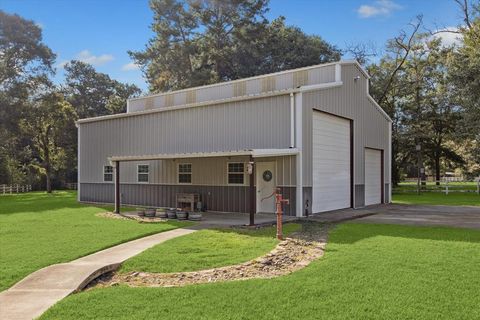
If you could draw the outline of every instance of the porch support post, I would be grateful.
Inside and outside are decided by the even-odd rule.
[[[250,163],[252,166],[252,171],[250,175],[249,176],[249,183],[250,203],[250,218],[249,225],[251,226],[255,225],[255,215],[256,197],[255,186],[254,182],[255,178],[255,166],[254,159],[251,155],[250,158]]]
[[[115,172],[115,206],[114,213],[120,214],[120,161],[116,161],[114,162]]]

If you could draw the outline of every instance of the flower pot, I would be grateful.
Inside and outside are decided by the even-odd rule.
[[[154,208],[147,208],[145,211],[145,216],[148,217],[155,217],[156,211],[156,209]]]
[[[168,215],[165,209],[164,208],[161,208],[157,209],[157,211],[156,216],[160,218],[166,219],[168,216]]]
[[[188,216],[188,212],[186,211],[177,211],[176,214],[178,220],[187,220]]]
[[[198,212],[190,212],[188,216],[188,219],[192,221],[200,221],[202,218],[202,213]]]
[[[167,210],[167,215],[168,219],[176,219],[176,210],[172,208],[171,208]]]

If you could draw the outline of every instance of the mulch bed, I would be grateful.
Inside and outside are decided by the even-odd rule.
[[[204,283],[210,283],[224,281],[242,280],[260,278],[271,278],[285,275],[304,268],[314,260],[323,256],[327,239],[329,225],[320,225],[316,223],[304,223],[302,231],[294,233],[277,245],[277,247],[267,254],[258,258],[241,264],[191,272],[165,273],[134,272],[124,273],[113,272],[105,274],[90,283],[87,289],[95,287],[108,287],[123,284],[133,287],[173,287]]]

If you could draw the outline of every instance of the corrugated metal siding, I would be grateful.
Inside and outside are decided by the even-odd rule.
[[[358,184],[354,186],[355,198],[355,207],[363,207],[365,204],[365,185],[363,184],[358,185]]]
[[[80,148],[82,152],[80,156],[80,182],[98,182],[98,173],[107,162],[108,157],[118,155],[144,155],[174,153],[207,152],[251,149],[274,148],[288,148],[290,144],[289,96],[276,96],[272,97],[209,106],[167,111],[156,113],[81,124]],[[127,175],[130,170],[126,167]]]
[[[314,109],[341,116],[346,118],[353,119],[354,125],[354,160],[355,184],[364,184],[364,153],[365,147],[380,149],[384,149],[385,155],[385,182],[389,183],[388,179],[389,175],[388,160],[390,156],[390,148],[388,145],[388,122],[380,112],[368,98],[366,90],[367,84],[367,80],[356,66],[352,65],[342,65],[342,75],[343,86],[329,89],[309,92],[303,94],[304,120],[303,136],[304,182],[305,186],[310,186],[312,182],[312,114]],[[355,76],[360,76],[360,80],[354,81]]]
[[[250,195],[248,186],[201,186],[179,185],[126,184],[120,184],[121,201],[122,205],[137,206],[170,207],[176,207],[176,193],[199,193],[203,204],[208,211],[237,212],[249,213]],[[82,183],[80,190],[80,200],[84,202],[110,203],[114,203],[114,186],[111,184],[99,183]],[[294,215],[293,209],[295,208],[295,188],[291,187],[283,187],[282,191],[288,200],[290,198],[291,204],[284,207],[286,215]]]
[[[142,161],[122,162],[120,165],[120,179],[121,183],[137,183],[137,167],[140,163],[149,165],[149,183],[154,184],[177,184],[178,180],[178,165],[181,163],[190,163],[192,166],[192,185],[212,185],[221,186],[228,185],[228,179],[227,170],[229,162],[240,162],[247,163],[250,159],[246,157],[222,157],[218,158],[200,158],[168,160],[158,160]],[[257,162],[266,161],[274,161],[276,164],[276,177],[278,186],[295,186],[295,160],[294,156],[288,156],[284,157],[277,157],[256,159]],[[109,165],[107,158],[96,169],[89,172],[83,172],[81,182],[99,183],[103,183],[103,165]],[[249,175],[245,173],[245,185],[249,185]]]
[[[162,108],[172,106],[177,106],[192,103],[190,95],[193,91],[195,95],[195,102],[199,102],[212,101],[241,96],[250,95],[298,87],[300,85],[307,85],[331,82],[335,81],[335,65],[320,65],[309,69],[294,70],[278,74],[249,78],[242,81],[238,81],[228,82],[212,86],[201,87],[167,93],[135,99],[129,101],[129,112],[133,112],[158,108]]]

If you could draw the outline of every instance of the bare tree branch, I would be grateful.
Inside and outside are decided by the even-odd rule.
[[[407,42],[405,44],[405,40],[407,37],[406,31],[402,31],[400,35],[394,38],[394,42],[401,48],[405,51],[394,69],[391,74],[383,90],[383,92],[378,101],[378,104],[381,105],[386,98],[387,94],[390,89],[395,77],[398,72],[403,66],[407,58],[410,53],[414,39],[422,24],[423,17],[419,14],[415,23],[410,24],[413,28],[413,30],[408,38]]]
[[[376,47],[373,42],[368,42],[366,43],[350,43],[345,45],[346,49],[342,52],[351,54],[354,59],[358,61],[362,65],[367,64],[371,58],[378,56],[378,51]]]
[[[457,3],[461,10],[463,15],[463,19],[465,23],[469,29],[472,29],[471,18],[469,10],[469,7],[468,0],[453,0]]]

